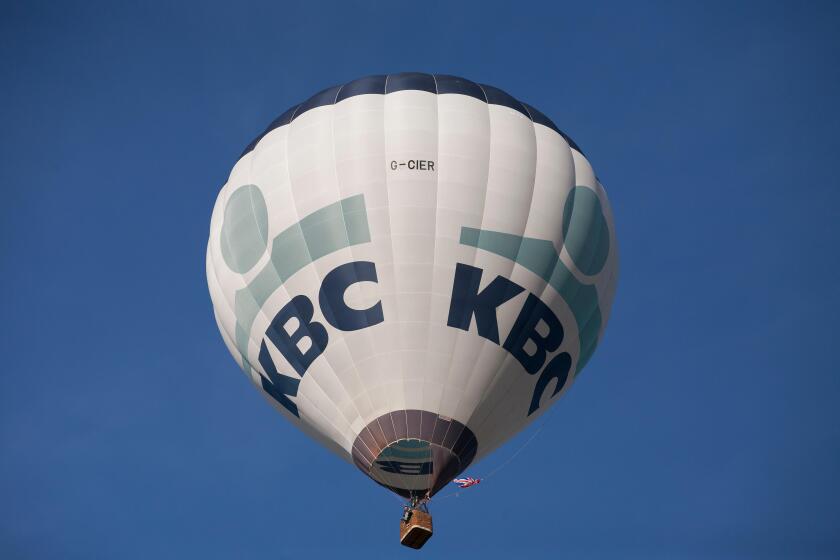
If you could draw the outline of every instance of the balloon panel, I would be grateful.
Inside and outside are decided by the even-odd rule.
[[[314,438],[360,468],[375,481],[403,495],[434,491],[538,417],[562,395],[590,358],[604,331],[617,278],[618,256],[612,217],[606,194],[581,150],[544,115],[497,89],[450,76],[403,74],[366,78],[324,91],[283,114],[245,150],[219,195],[212,216],[207,255],[208,284],[222,338],[241,367],[278,411]]]

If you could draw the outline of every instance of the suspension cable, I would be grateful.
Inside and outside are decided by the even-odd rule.
[[[535,431],[511,456],[485,476],[479,478],[483,481],[491,478],[510,463],[539,435],[549,420],[554,411],[554,406],[546,414],[544,419]],[[452,497],[458,497],[460,493],[460,490],[456,490],[443,496],[433,498],[436,500],[440,500]]]

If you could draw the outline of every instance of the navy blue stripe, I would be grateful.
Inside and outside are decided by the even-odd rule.
[[[481,84],[481,86],[485,93],[487,101],[490,104],[505,106],[515,110],[530,118],[530,116],[522,103],[517,100],[502,90],[489,85]]]
[[[469,80],[455,76],[445,75],[435,75],[437,83],[437,90],[438,94],[459,94],[471,96],[483,102],[487,102],[484,92],[479,85]]]
[[[541,124],[550,128],[562,136],[571,147],[582,154],[583,152],[575,142],[566,134],[556,126],[554,122],[541,112],[528,104],[523,103],[523,104],[530,114],[533,121],[535,123]]]
[[[437,93],[434,75],[429,74],[419,73],[408,72],[410,73],[404,73],[389,75],[386,84],[386,94],[400,91],[413,90],[426,91],[432,93]]]
[[[311,97],[301,105],[299,110],[295,116],[302,114],[311,109],[327,105],[331,105],[336,102],[336,98],[341,86],[333,86],[333,87],[325,89]]]
[[[519,101],[504,91],[495,87],[476,83],[460,77],[448,75],[435,75],[423,73],[402,73],[389,75],[376,75],[360,78],[344,85],[328,88],[314,95],[304,102],[291,108],[278,117],[258,136],[245,148],[240,158],[252,150],[263,137],[273,130],[289,123],[304,113],[314,108],[337,103],[354,96],[368,94],[386,94],[405,90],[422,91],[439,94],[457,94],[466,95],[491,104],[508,107],[517,111],[526,116],[534,122],[549,127],[563,137],[573,149],[583,153],[577,144],[554,124],[546,115],[532,107]]]
[[[253,150],[257,143],[267,134],[273,130],[291,122],[296,114],[301,105],[299,104],[290,108],[271,122],[267,128],[248,145],[240,156],[240,158],[249,152]]]
[[[353,96],[368,94],[385,94],[385,85],[387,76],[383,75],[374,75],[355,80],[342,87],[336,100],[336,103]]]

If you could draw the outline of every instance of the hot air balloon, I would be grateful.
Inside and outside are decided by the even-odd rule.
[[[544,114],[499,89],[449,75],[406,73],[367,77],[324,90],[279,116],[244,150],[219,193],[212,214],[206,260],[207,278],[216,321],[227,347],[244,372],[281,414],[311,437],[357,467],[374,482],[407,499],[422,519],[420,504],[541,415],[560,398],[587,364],[604,332],[617,282],[618,252],[611,211],[606,194],[581,149]],[[431,518],[403,544],[419,547],[431,533]]]

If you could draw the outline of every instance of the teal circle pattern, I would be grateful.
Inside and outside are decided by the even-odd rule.
[[[221,243],[222,255],[227,266],[233,271],[239,273],[244,273],[251,269],[259,260],[266,250],[268,238],[268,215],[265,200],[259,188],[255,185],[245,185],[240,187],[231,195],[226,204],[221,234]]]
[[[577,186],[570,193],[565,204],[563,216],[563,227],[564,245],[577,268],[585,274],[591,276],[599,273],[605,265],[610,249],[610,232],[600,201],[595,191],[587,187]]]

